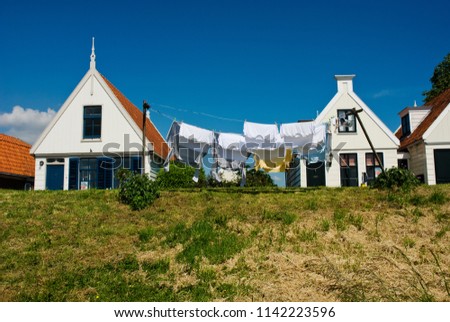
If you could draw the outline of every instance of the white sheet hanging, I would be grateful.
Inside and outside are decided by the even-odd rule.
[[[322,124],[316,125],[314,121],[310,122],[304,122],[290,123],[282,124],[280,128],[280,134],[284,141],[286,145],[291,146],[294,148],[303,147],[307,145],[316,144],[323,142],[325,142],[326,136],[326,125]]]
[[[263,124],[248,122],[246,121],[244,124],[244,130],[243,130],[246,142],[247,150],[258,149],[266,149],[270,150],[279,148],[284,142],[279,133],[278,128],[276,124]]]
[[[214,141],[214,132],[212,131],[197,127],[183,122],[184,123],[179,123],[180,125],[179,136],[180,134],[180,140],[182,141],[186,140],[197,143],[202,143],[212,145]]]

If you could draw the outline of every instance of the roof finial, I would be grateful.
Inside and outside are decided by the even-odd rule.
[[[92,37],[92,52],[90,58],[91,58],[90,63],[90,67],[91,69],[95,69],[96,68],[95,64],[96,66],[95,57],[96,59],[95,51],[95,47],[94,45],[95,39],[96,38]]]
[[[414,102],[414,107],[417,107],[417,103],[415,99]]]

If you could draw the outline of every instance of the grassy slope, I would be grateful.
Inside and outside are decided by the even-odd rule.
[[[161,196],[150,209],[134,212],[117,202],[117,191],[34,192],[0,191],[0,301],[287,301],[450,301],[450,239],[448,231],[450,226],[450,185],[435,187],[421,187],[410,195],[391,194],[367,189],[341,189],[248,191],[238,193],[234,190],[163,191]]]

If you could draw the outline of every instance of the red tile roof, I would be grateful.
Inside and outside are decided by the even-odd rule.
[[[414,131],[408,137],[401,140],[400,150],[404,150],[410,145],[423,139],[423,135],[439,116],[450,103],[450,88],[449,88],[426,104],[431,107],[430,112]],[[402,135],[402,128],[400,127],[396,133],[395,132],[396,137],[400,139]]]
[[[24,142],[19,139],[4,134],[0,134],[0,173],[5,174],[9,174],[19,176],[30,177],[34,177],[35,170],[35,166],[34,159],[30,152],[31,145]]]
[[[149,141],[153,144],[155,153],[164,159],[166,158],[169,152],[169,148],[167,143],[150,120],[146,117],[146,136]],[[134,121],[142,131],[143,127],[142,121],[143,119],[143,113],[121,93],[106,77],[102,75],[102,76],[106,83]]]

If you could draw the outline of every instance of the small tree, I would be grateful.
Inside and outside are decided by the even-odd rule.
[[[262,171],[257,171],[254,169],[247,171],[246,182],[245,186],[248,187],[274,187],[276,186],[273,181],[269,174],[266,173]]]
[[[450,53],[445,56],[443,61],[437,65],[434,71],[433,75],[430,80],[433,87],[428,91],[423,92],[425,104],[426,103],[430,102],[433,98],[437,96],[450,87]]]

